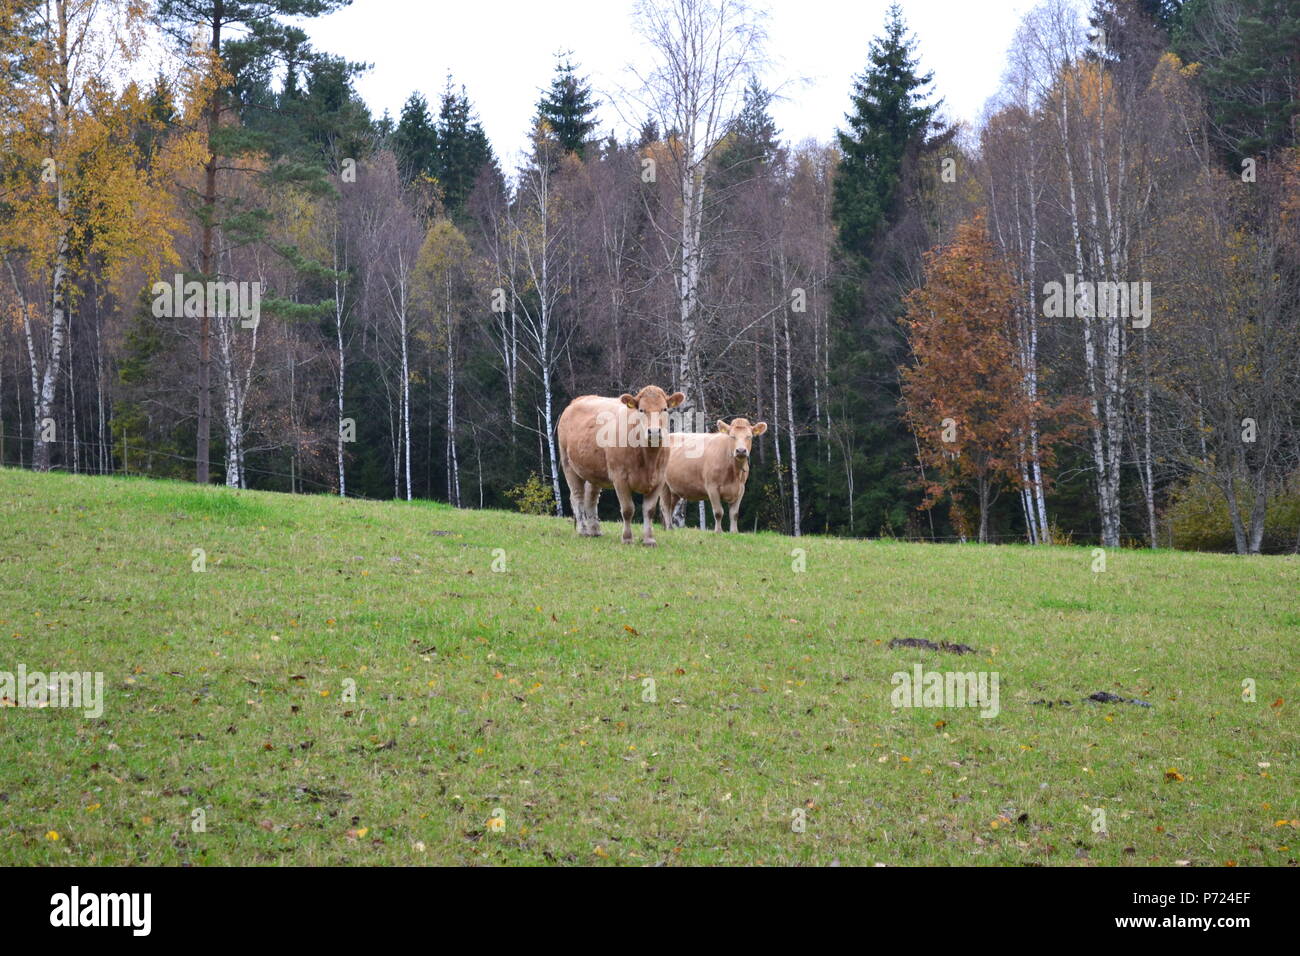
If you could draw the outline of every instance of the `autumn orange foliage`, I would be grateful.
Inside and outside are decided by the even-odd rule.
[[[988,512],[1000,489],[1021,483],[1027,435],[1036,422],[1040,434],[1039,447],[1045,461],[1050,458],[1052,445],[1068,435],[1081,418],[1077,401],[1054,406],[1030,400],[1016,342],[1016,308],[1021,296],[1007,264],[999,257],[981,213],[958,227],[950,244],[927,253],[923,285],[907,295],[904,323],[915,364],[901,369],[904,416],[916,437],[926,496],[920,508],[931,509],[946,496],[952,501],[954,522],[960,532],[969,533],[969,523],[961,507],[965,495],[973,486],[979,511],[979,540],[988,540]]]

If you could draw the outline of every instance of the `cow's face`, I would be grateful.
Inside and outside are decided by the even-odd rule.
[[[659,386],[645,386],[636,396],[624,393],[619,400],[632,411],[628,416],[629,432],[634,435],[639,431],[644,434],[646,443],[651,447],[661,447],[669,431],[668,410],[679,405],[685,400],[685,395],[680,391],[668,396]]]
[[[764,421],[751,425],[747,418],[735,418],[729,425],[720,419],[717,423],[719,433],[726,435],[731,439],[733,457],[737,464],[747,463],[752,449],[752,441],[754,437],[765,433],[767,425]]]

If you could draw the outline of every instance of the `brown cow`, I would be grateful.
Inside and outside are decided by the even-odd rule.
[[[623,521],[623,543],[632,543],[631,521],[634,511],[634,492],[643,496],[643,545],[655,546],[651,520],[660,498],[668,463],[668,411],[686,399],[680,391],[670,396],[657,386],[646,386],[635,396],[624,394],[617,399],[590,395],[575,398],[560,416],[557,427],[560,461],[569,486],[577,534],[584,536],[599,536],[598,505],[601,489],[613,487],[618,497]]]
[[[667,522],[679,500],[696,501],[709,498],[715,522],[714,532],[722,532],[722,502],[728,502],[732,532],[737,532],[739,507],[744,495],[749,471],[749,459],[753,437],[764,434],[767,429],[765,421],[752,425],[745,417],[733,419],[730,425],[720,419],[717,423],[718,432],[711,434],[678,433],[671,436],[669,461],[660,512]]]

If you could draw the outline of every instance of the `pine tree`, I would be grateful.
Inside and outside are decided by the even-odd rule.
[[[191,49],[196,31],[205,39],[213,56],[219,57],[231,81],[227,87],[212,90],[203,111],[208,153],[203,166],[203,180],[196,214],[201,224],[202,236],[197,272],[206,279],[216,275],[216,233],[223,220],[218,174],[230,159],[258,151],[265,143],[251,139],[241,125],[225,121],[229,113],[241,114],[239,92],[252,86],[257,67],[265,68],[267,56],[284,49],[294,29],[283,22],[281,17],[314,18],[348,5],[351,0],[159,0],[154,11],[159,21],[186,53]],[[209,479],[211,411],[211,323],[206,311],[200,317],[197,398],[196,481],[206,484]]]
[[[845,117],[850,129],[838,131],[837,137],[842,156],[835,178],[833,213],[839,227],[841,249],[861,266],[869,261],[880,233],[891,215],[900,182],[905,154],[920,144],[932,128],[939,103],[927,103],[925,89],[932,81],[932,73],[918,75],[916,58],[898,5],[890,7],[884,35],[871,43],[868,70],[855,81],[852,95],[853,111]]]
[[[1215,139],[1225,155],[1229,168],[1240,173],[1242,159],[1274,154],[1279,149],[1300,145],[1300,64],[1296,52],[1300,47],[1300,5],[1293,0],[1190,0],[1182,7],[1174,34],[1174,48],[1186,62],[1201,64],[1196,78],[1205,93]]]
[[[831,516],[835,522],[872,533],[903,527],[913,515],[914,491],[909,490],[914,444],[901,416],[898,369],[906,360],[906,346],[897,324],[905,277],[915,270],[917,253],[902,247],[891,250],[883,240],[889,228],[900,221],[916,187],[919,158],[952,135],[941,131],[934,118],[939,104],[929,102],[926,90],[932,75],[917,73],[917,59],[898,5],[890,8],[883,35],[871,43],[867,70],[854,83],[847,130],[838,133],[841,156],[833,183],[832,215],[838,230],[839,281],[832,288],[832,427],[847,432],[836,440],[839,447],[856,449],[840,472],[852,469],[856,494],[844,513]],[[832,502],[848,495],[834,471],[827,476],[833,485]]]
[[[586,147],[593,138],[597,125],[594,115],[600,103],[595,100],[587,78],[579,76],[573,63],[568,60],[570,53],[557,54],[556,70],[550,86],[537,105],[537,121],[544,131],[545,137],[556,146],[561,153],[574,153],[583,158]]]
[[[392,148],[397,158],[399,171],[404,182],[408,183],[420,176],[435,177],[438,163],[437,131],[429,112],[427,101],[419,92],[413,92],[403,106],[398,123],[392,134]]]
[[[442,191],[443,204],[448,215],[453,218],[459,216],[480,174],[486,170],[496,175],[497,165],[493,152],[481,124],[474,115],[471,104],[463,86],[458,93],[454,89],[449,76],[442,99],[436,129],[437,138],[436,153],[437,157],[436,176]]]
[[[715,160],[717,169],[715,181],[719,191],[744,182],[753,177],[759,169],[770,165],[778,159],[781,150],[778,129],[769,112],[772,95],[752,76],[744,92],[743,104]]]
[[[293,152],[306,162],[322,163],[332,172],[338,172],[342,159],[358,161],[373,150],[373,123],[368,108],[353,88],[353,79],[366,67],[332,55],[316,55],[306,64],[301,85],[291,101],[281,97],[281,111],[290,127],[289,142]]]

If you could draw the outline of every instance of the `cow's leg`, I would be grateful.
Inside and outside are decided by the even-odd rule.
[[[665,529],[670,527],[673,504],[673,495],[666,483],[665,483],[660,492],[659,499],[659,517]]]
[[[664,508],[664,497],[667,492],[667,485],[666,480],[659,490],[648,500],[650,504],[649,519],[652,523],[656,511],[657,511],[664,526],[664,530],[668,530],[670,526]]]
[[[730,518],[730,530],[733,534],[739,531],[738,524],[738,518],[741,501],[744,495],[744,489],[742,487],[734,500],[730,504],[729,508]]]
[[[599,501],[601,494],[601,488],[587,481],[584,491],[584,508],[587,520],[587,532],[589,536],[596,537],[601,535],[599,520]]]
[[[714,532],[717,533],[723,531],[722,512],[722,504],[719,491],[716,487],[709,487],[708,492],[714,519]]]
[[[663,495],[659,497],[659,518],[663,518],[663,528],[672,528],[673,518],[677,510],[677,503],[682,500],[669,490],[668,485],[663,485]]]
[[[656,546],[656,541],[654,537],[653,517],[661,502],[660,491],[657,489],[642,496],[643,531],[642,538],[643,545],[650,546]]]
[[[633,494],[625,479],[619,479],[614,482],[615,491],[619,501],[620,511],[623,522],[622,542],[630,545],[633,541],[631,523],[635,508],[635,503]]]
[[[583,499],[585,482],[566,461],[564,465],[565,478],[570,490],[570,501],[574,516],[575,527],[578,535],[586,535],[586,522]]]
[[[673,506],[672,520],[677,528],[685,527],[686,523],[685,513],[686,503],[686,498],[674,497]]]

